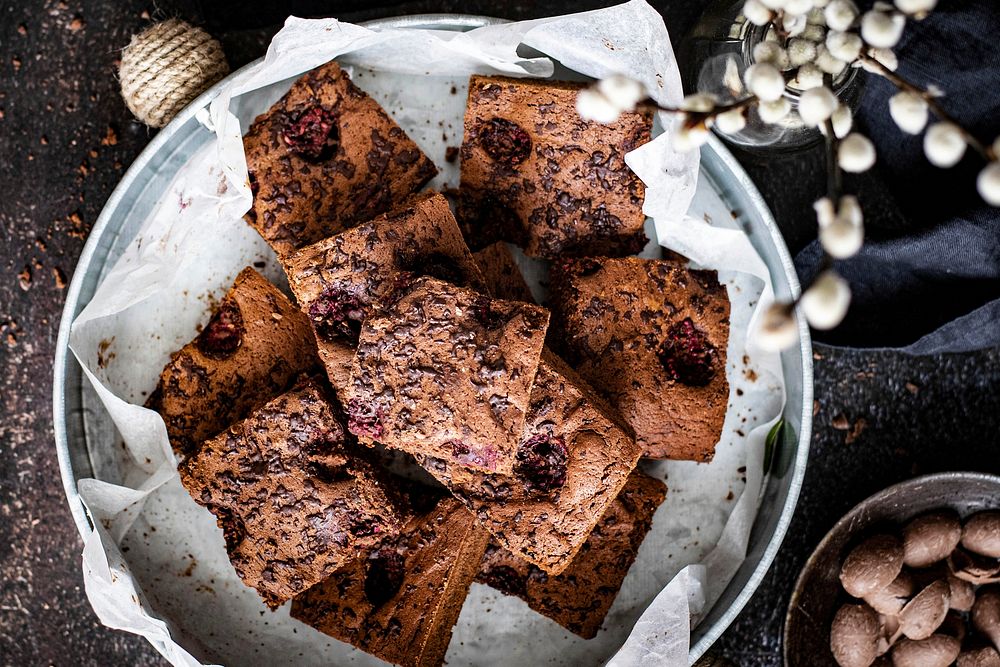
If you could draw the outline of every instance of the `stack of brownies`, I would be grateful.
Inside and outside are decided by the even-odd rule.
[[[586,639],[597,634],[667,491],[663,483],[635,469],[641,457],[711,460],[729,401],[725,364],[730,304],[713,272],[689,270],[682,258],[651,260],[628,257],[645,247],[642,182],[624,165],[624,154],[650,139],[651,116],[636,111],[607,126],[583,121],[574,112],[578,84],[475,76],[470,80],[455,218],[445,195],[421,190],[438,170],[383,109],[332,62],[301,77],[281,100],[252,124],[244,140],[254,201],[246,219],[277,252],[294,294],[294,302],[253,269],[245,269],[196,338],[174,354],[148,404],[161,413],[181,462],[180,477],[194,499],[217,516],[236,573],[273,608],[292,600],[291,616],[386,661],[403,665],[440,665],[472,581],[495,587]],[[507,243],[551,262],[550,310],[535,304]]]

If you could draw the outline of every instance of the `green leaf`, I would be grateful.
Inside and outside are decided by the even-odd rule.
[[[779,419],[770,430],[765,439],[765,449],[763,467],[765,472],[769,471],[774,457],[775,447],[778,443],[784,424],[784,419]]]

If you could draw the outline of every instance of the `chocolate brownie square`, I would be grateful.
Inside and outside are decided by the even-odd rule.
[[[408,521],[398,536],[387,538],[369,556],[353,562],[293,600],[291,616],[330,636],[349,643],[387,662],[408,667],[428,667],[442,665],[452,633],[470,586],[478,571],[488,540],[488,533],[476,525],[474,518],[452,499],[446,498]]]
[[[652,114],[645,112],[625,113],[608,125],[583,120],[576,111],[576,96],[585,84],[499,77],[474,76],[470,80],[461,151],[461,196],[458,216],[471,246],[477,249],[499,238],[519,244],[527,255],[554,258],[564,255],[621,255],[638,253],[645,245],[643,203],[645,186],[624,162],[624,154],[651,140]]]
[[[254,202],[246,217],[280,256],[387,211],[424,186],[437,172],[436,167],[378,103],[354,85],[337,63],[331,62],[305,74],[293,84],[288,93],[252,124],[243,140]]]
[[[394,302],[364,320],[348,392],[349,429],[365,442],[375,441],[410,454],[444,459],[455,465],[497,472],[512,471],[548,323],[549,313],[536,305],[499,300],[429,277],[420,277]]]
[[[464,241],[446,200],[441,194],[415,195],[408,205],[302,249],[283,262],[291,287],[301,308],[307,313],[313,324],[320,355],[332,384],[341,396],[346,391],[358,337],[364,317],[381,301],[417,275],[430,275],[455,284],[482,289],[483,279]]]
[[[482,272],[492,295],[498,298],[515,301],[535,302],[529,287],[525,281],[509,248],[505,242],[497,242],[473,254],[474,259]]]
[[[729,396],[726,366],[730,308],[727,293],[714,271],[690,271],[680,260],[614,259],[585,258],[566,262],[551,274],[555,339],[564,344],[568,359],[585,379],[601,391],[631,424],[646,457],[710,461],[723,427]]]
[[[485,474],[463,468],[443,459],[418,457],[418,461],[472,512],[501,545],[550,574],[558,574],[569,565],[600,517],[614,500],[636,465],[641,452],[628,428],[617,421],[621,418],[557,356],[545,352],[538,367],[525,426],[510,474]]]
[[[203,330],[196,338],[174,354],[162,372],[156,389],[147,402],[147,406],[159,412],[163,417],[173,449],[180,455],[188,455],[204,440],[215,435],[245,416],[252,409],[284,391],[298,374],[317,365],[318,360],[308,320],[285,295],[252,268],[247,267],[239,275]]]
[[[663,483],[635,470],[621,492],[608,508],[570,565],[558,576],[549,575],[494,543],[487,548],[477,580],[507,594],[522,598],[534,610],[552,619],[569,630],[587,639],[596,635],[636,557],[639,548],[651,526],[655,511],[665,498],[666,488]]]
[[[181,481],[195,500],[215,514],[224,534],[231,562],[242,580],[257,591],[272,608],[302,592],[377,545],[387,536],[397,534],[403,523],[404,508],[381,472],[348,443],[337,409],[317,382],[306,377],[290,390],[255,410],[244,420],[206,442],[180,466]]]

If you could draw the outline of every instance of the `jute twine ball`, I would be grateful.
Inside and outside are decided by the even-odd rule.
[[[123,49],[119,74],[124,101],[138,119],[150,126],[158,128],[168,123],[177,113],[202,92],[229,73],[229,67],[219,42],[203,30],[179,19],[170,19],[154,25],[132,38],[128,46]]]

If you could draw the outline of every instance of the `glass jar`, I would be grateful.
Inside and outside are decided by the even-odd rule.
[[[683,74],[686,91],[715,94],[722,102],[731,102],[748,94],[743,87],[744,71],[754,63],[753,51],[755,46],[768,38],[770,26],[758,26],[748,21],[741,13],[745,0],[718,0],[711,3],[687,38],[683,51],[685,64]],[[755,106],[748,108],[746,127],[739,133],[719,135],[726,141],[746,149],[791,149],[804,148],[819,142],[822,136],[818,129],[804,123],[798,113],[798,103],[802,91],[787,85],[783,96],[790,102],[791,112],[776,124],[765,123],[760,117]],[[862,79],[858,69],[849,66],[832,81],[832,91],[854,112],[860,101]]]

